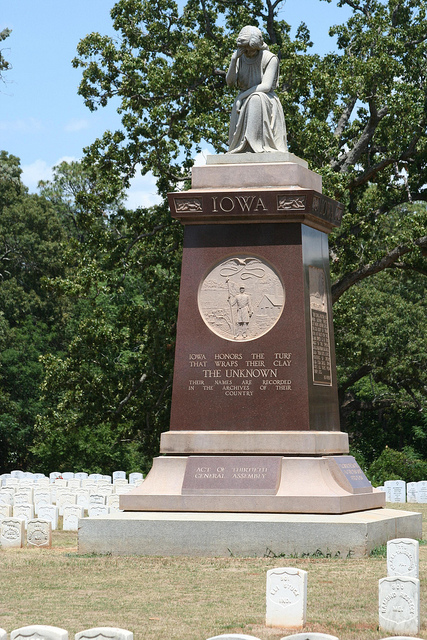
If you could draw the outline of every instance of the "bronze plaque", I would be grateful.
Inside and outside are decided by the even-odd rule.
[[[310,266],[309,271],[310,307],[310,311],[312,351],[313,384],[332,386],[331,355],[329,333],[329,325],[325,276],[323,269]]]
[[[358,490],[364,489],[372,490],[372,485],[356,461],[354,457],[350,456],[333,456],[333,459],[339,470],[350,484],[354,491],[358,494]]]
[[[282,457],[278,456],[193,456],[188,458],[182,488],[182,495],[276,495],[279,486]]]

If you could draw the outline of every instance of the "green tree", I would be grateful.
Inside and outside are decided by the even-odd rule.
[[[61,311],[54,296],[44,288],[43,279],[63,276],[61,244],[63,233],[62,226],[54,208],[44,198],[29,194],[19,179],[20,171],[18,159],[3,152],[0,156],[1,165],[5,170],[0,178],[0,380],[0,443],[0,464],[3,469],[19,466],[26,468],[31,467],[32,459],[30,449],[33,439],[36,416],[41,410],[40,391],[39,386],[43,378],[43,369],[39,359],[39,354],[62,348],[61,333]]]
[[[331,235],[330,242],[343,418],[356,430],[349,413],[361,415],[367,387],[372,380],[398,410],[425,408],[424,359],[413,356],[421,345],[415,330],[407,331],[402,310],[411,308],[419,319],[423,308],[418,300],[426,271],[426,118],[427,26],[425,5],[417,0],[339,0],[338,5],[351,7],[353,13],[347,23],[333,27],[330,32],[337,37],[338,51],[322,56],[312,53],[309,30],[302,22],[292,41],[288,23],[277,19],[280,0],[188,0],[182,9],[172,0],[119,0],[111,12],[117,39],[94,33],[80,41],[74,66],[83,70],[79,92],[92,111],[113,101],[122,115],[122,127],[116,131],[108,131],[87,149],[85,168],[97,181],[97,192],[80,194],[80,223],[86,234],[75,275],[62,286],[96,301],[87,330],[86,344],[96,343],[99,312],[112,332],[129,331],[128,352],[137,354],[122,379],[121,397],[113,383],[108,398],[115,401],[102,403],[101,388],[92,395],[87,385],[88,376],[79,358],[84,349],[68,352],[67,358],[46,363],[46,393],[51,396],[52,412],[62,413],[63,386],[69,371],[75,371],[74,388],[79,388],[79,401],[71,389],[65,406],[75,413],[73,427],[77,432],[96,401],[98,423],[118,427],[112,416],[126,398],[123,426],[117,430],[151,454],[159,430],[167,429],[167,391],[170,375],[178,276],[180,230],[169,218],[166,206],[132,212],[119,208],[115,214],[105,217],[104,205],[114,201],[138,170],[155,173],[160,194],[188,185],[188,172],[195,154],[206,141],[218,152],[225,152],[229,117],[233,96],[225,82],[225,73],[238,31],[245,24],[257,24],[264,32],[266,41],[281,59],[281,78],[277,89],[287,118],[290,151],[308,160],[312,169],[322,174],[325,193],[343,202],[345,209],[341,228]],[[41,441],[55,424],[51,418],[40,434]],[[108,370],[100,378],[106,383],[115,376]],[[87,351],[85,364],[94,363],[92,350]],[[108,360],[120,357],[118,343]],[[102,338],[99,349],[116,339]],[[116,304],[123,309],[119,324]],[[106,303],[115,296],[113,309]],[[395,308],[402,315],[393,319]]]
[[[42,358],[46,376],[41,389],[44,406],[37,423],[37,443],[33,450],[41,465],[71,468],[75,465],[90,471],[113,470],[119,466],[132,470],[149,468],[152,456],[158,449],[158,436],[168,419],[168,404],[165,398],[171,383],[175,321],[178,296],[181,232],[179,224],[171,225],[165,206],[145,210],[129,211],[120,205],[120,197],[106,209],[97,209],[97,203],[102,201],[102,194],[98,194],[99,182],[90,181],[83,167],[62,165],[56,168],[53,182],[41,184],[43,195],[53,202],[72,224],[72,232],[66,243],[67,276],[51,280],[51,285],[63,299],[68,311],[66,326],[67,350],[65,354],[51,352]]]

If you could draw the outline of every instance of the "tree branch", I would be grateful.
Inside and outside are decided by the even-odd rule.
[[[332,285],[332,299],[333,303],[337,301],[345,291],[358,282],[379,272],[391,266],[402,256],[410,252],[414,246],[421,248],[427,247],[427,235],[415,240],[410,244],[403,244],[396,247],[382,258],[369,265],[365,265],[347,274]]]
[[[372,98],[369,102],[370,112],[370,117],[355,146],[345,154],[332,165],[333,170],[338,170],[342,173],[346,173],[350,167],[356,164],[367,148],[369,143],[374,135],[379,122],[388,114],[388,107],[383,107],[378,111]]]
[[[126,405],[130,400],[139,388],[140,388],[147,377],[147,374],[144,373],[137,382],[135,382],[127,395],[124,399],[120,401],[114,413],[115,416],[119,415],[123,410]]]

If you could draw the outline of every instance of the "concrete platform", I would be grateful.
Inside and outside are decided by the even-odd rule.
[[[368,555],[372,549],[394,538],[401,537],[418,539],[422,537],[422,515],[418,513],[388,509],[377,509],[348,514],[334,515],[306,514],[271,514],[128,512],[79,520],[78,548],[80,553],[109,553],[116,555],[218,557],[238,556],[243,557],[261,557],[275,555],[297,555],[321,553],[341,557],[362,557]]]

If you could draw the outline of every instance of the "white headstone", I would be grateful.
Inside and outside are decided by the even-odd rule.
[[[398,576],[382,578],[379,582],[379,626],[381,630],[389,634],[418,634],[420,631],[420,583],[418,579],[409,577]]]
[[[36,518],[28,521],[27,526],[27,546],[32,546],[50,548],[52,541],[52,525],[50,521]]]
[[[386,489],[386,500],[390,502],[399,503],[406,503],[406,483],[402,480],[393,480],[391,481],[385,481],[384,485]]]
[[[98,504],[91,504],[88,510],[88,516],[91,517],[102,515],[107,515],[108,513],[108,508],[106,505]]]
[[[119,504],[119,495],[115,494],[114,494],[107,497],[107,505],[109,508],[110,512],[116,511],[120,511]]]
[[[40,488],[42,487],[45,488],[49,486],[50,484],[50,479],[46,477],[40,477],[42,478],[38,478],[36,482],[36,486]]]
[[[88,479],[93,480],[91,481],[97,482],[103,479],[103,475],[101,474],[89,474]]]
[[[108,627],[99,627],[85,630],[80,632],[75,635],[75,640],[133,640],[133,633],[124,629]]]
[[[135,489],[135,485],[125,484],[116,484],[114,485],[115,489],[114,491],[117,495],[121,495],[126,494]]]
[[[106,498],[111,495],[112,495],[114,489],[113,485],[105,485],[99,484],[96,490],[96,494],[101,495],[102,495]]]
[[[50,491],[42,490],[44,489],[40,489],[35,491],[34,500],[35,510],[35,514],[38,514],[38,509],[42,506],[51,504],[51,495]]]
[[[56,479],[61,478],[61,473],[56,471],[49,474],[49,478],[51,482],[54,482]]]
[[[106,501],[106,496],[103,494],[93,492],[89,492],[89,508],[93,505],[105,505]]]
[[[418,483],[416,482],[408,482],[406,486],[407,495],[406,498],[408,503],[416,503],[417,501],[417,491]]]
[[[11,517],[12,515],[12,506],[8,504],[0,503],[0,520],[3,518]]]
[[[126,479],[127,477],[126,472],[124,471],[114,471],[112,475],[113,481],[113,482],[118,479]]]
[[[19,548],[23,546],[23,541],[25,533],[25,522],[23,518],[11,517],[13,518],[5,518],[1,521],[0,528],[0,543],[3,548],[19,547]]]
[[[67,481],[74,479],[74,472],[64,472],[61,474],[63,479]]]
[[[38,516],[40,519],[49,520],[52,525],[52,529],[54,530],[58,529],[58,507],[55,505],[41,505],[38,510]]]
[[[56,489],[63,488],[65,489],[67,486],[67,481],[65,480],[61,477],[59,477],[54,480],[53,484]]]
[[[79,506],[83,507],[83,509],[88,509],[89,507],[89,495],[88,491],[82,489],[76,491],[76,504]]]
[[[46,625],[33,625],[31,626],[22,627],[11,632],[10,636],[10,640],[68,640],[68,632],[63,629]]]
[[[294,568],[278,568],[267,571],[266,610],[266,626],[273,627],[296,628],[303,628],[306,620],[307,580],[307,572]]]
[[[87,479],[88,475],[86,472],[79,472],[74,474],[75,479],[83,480]]]
[[[56,503],[59,509],[59,515],[63,515],[65,506],[71,506],[76,504],[76,494],[68,491],[63,493],[57,496]]]
[[[418,578],[419,566],[419,544],[417,540],[403,538],[391,540],[387,542],[387,576],[405,576]]]
[[[102,482],[108,484],[112,484],[112,476],[108,475],[102,475]]]
[[[67,485],[68,489],[74,490],[82,488],[81,487],[81,480],[77,478],[74,478],[67,481]]]
[[[0,640],[7,640],[7,633],[4,629],[0,629]]]
[[[420,503],[427,503],[427,481],[421,481],[417,483],[417,502]]]
[[[10,472],[11,478],[13,478],[20,479],[24,477],[24,472],[20,470],[14,470]]]
[[[16,487],[19,485],[19,481],[17,478],[9,477],[11,478],[6,478],[4,486],[9,487]]]
[[[16,506],[18,505],[32,503],[33,501],[32,491],[24,491],[20,488],[15,494],[13,498],[14,505]]]
[[[78,531],[78,526],[79,518],[83,518],[83,507],[76,505],[69,505],[64,507],[63,516],[63,530],[74,531]]]
[[[129,483],[131,484],[135,484],[140,481],[142,482],[144,478],[143,474],[138,472],[134,472],[134,473],[129,474]]]
[[[118,478],[113,480],[113,485],[116,486],[127,485],[129,484],[127,479],[125,478]]]
[[[13,506],[13,517],[23,518],[25,521],[25,530],[27,527],[27,521],[34,518],[34,508],[33,504],[26,503],[28,504],[21,504]]]
[[[12,491],[8,491],[4,488],[0,490],[0,503],[4,504],[13,505],[13,499],[14,491],[11,487],[7,489],[12,489]]]

